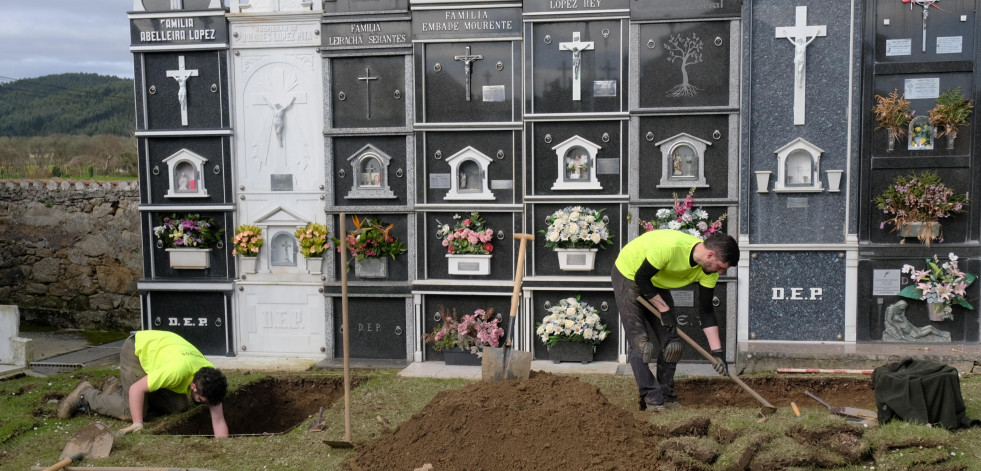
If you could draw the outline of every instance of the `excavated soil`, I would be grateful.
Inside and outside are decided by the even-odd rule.
[[[756,450],[775,437],[707,437],[712,419],[711,413],[675,424],[669,429],[651,427],[648,415],[611,404],[598,388],[573,377],[534,372],[528,381],[476,382],[458,390],[440,392],[422,411],[395,429],[370,442],[356,445],[356,453],[344,464],[353,471],[382,470],[558,470],[581,469],[599,470],[648,469],[708,469],[727,446],[733,447],[737,469],[780,469],[797,464],[759,462],[750,467]],[[803,393],[808,390],[834,405],[874,409],[875,403],[870,378],[785,378],[745,379],[746,383],[776,407],[789,409],[790,402],[813,407],[818,404]],[[759,407],[759,403],[731,381],[705,379],[679,379],[676,384],[679,400],[688,408]],[[861,443],[861,433],[848,428],[796,432],[804,442],[837,444],[838,450],[831,455],[818,448],[808,459],[824,460],[828,465],[862,459],[861,445],[849,454],[847,445]]]

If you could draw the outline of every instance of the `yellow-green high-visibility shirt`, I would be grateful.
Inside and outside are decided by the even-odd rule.
[[[658,229],[643,234],[632,240],[622,248],[615,262],[615,266],[625,278],[635,281],[635,274],[646,259],[658,271],[651,281],[656,288],[673,289],[683,287],[695,282],[706,288],[714,288],[719,277],[718,273],[705,274],[701,266],[692,267],[689,263],[690,254],[695,246],[703,240],[686,233],[668,229]]]
[[[159,330],[137,331],[134,341],[135,353],[147,375],[149,392],[161,389],[167,389],[180,394],[191,394],[190,385],[196,372],[203,367],[215,367],[197,348],[175,333]]]

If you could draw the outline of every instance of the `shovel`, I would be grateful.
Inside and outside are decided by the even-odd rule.
[[[862,419],[878,419],[878,414],[874,411],[851,407],[834,407],[814,394],[809,391],[805,390],[805,394],[806,394],[830,410],[833,414],[841,416]]]
[[[761,412],[765,415],[775,412],[776,408],[754,390],[743,382],[733,371],[729,370],[728,373],[729,377],[753,397],[762,405]],[[677,334],[687,343],[715,366],[720,361],[699,345],[684,332],[680,328],[676,328]],[[643,305],[659,319],[661,319],[661,313],[646,300],[642,296],[638,296],[637,301]]]
[[[528,380],[532,358],[532,352],[518,351],[514,349],[514,343],[517,339],[514,328],[523,276],[523,271],[527,242],[534,240],[534,234],[514,234],[514,239],[520,240],[514,285],[511,301],[507,333],[513,340],[509,347],[508,343],[509,339],[505,339],[501,347],[483,348],[482,365],[482,381],[519,380]]]
[[[345,429],[344,440],[324,440],[325,444],[332,448],[354,448],[351,439],[351,408],[350,385],[350,349],[348,329],[349,319],[349,308],[347,264],[348,249],[347,245],[346,214],[342,212],[339,216],[340,252],[341,265],[342,313],[342,339],[345,413]]]
[[[104,458],[108,456],[111,450],[113,441],[113,434],[109,427],[100,422],[95,422],[80,429],[68,442],[60,456],[61,461],[43,471],[56,471],[64,468],[73,462],[86,458]]]

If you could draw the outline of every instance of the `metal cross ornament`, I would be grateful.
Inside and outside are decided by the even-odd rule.
[[[471,85],[472,63],[478,60],[482,60],[484,56],[477,54],[471,54],[471,47],[466,45],[466,53],[462,55],[455,55],[454,60],[463,62],[465,66],[466,84],[466,101],[471,101]]]
[[[927,19],[929,12],[929,7],[940,9],[936,4],[939,0],[902,0],[903,3],[910,3],[911,12],[914,4],[921,6],[923,8],[922,19],[922,43],[921,52],[926,52],[927,48],[927,34],[926,30],[927,26]]]

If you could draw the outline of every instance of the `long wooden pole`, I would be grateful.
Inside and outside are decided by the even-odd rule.
[[[346,223],[346,213],[340,213],[339,238],[341,242],[341,263],[340,270],[341,278],[342,310],[342,332],[343,354],[344,393],[345,413],[345,441],[351,442],[351,403],[350,392],[349,327],[348,280],[347,270],[348,271],[347,261],[348,257]]]

